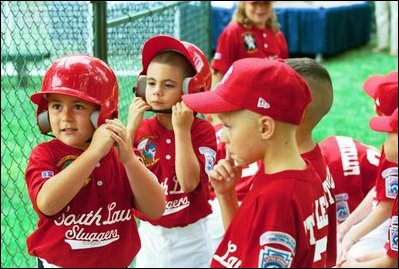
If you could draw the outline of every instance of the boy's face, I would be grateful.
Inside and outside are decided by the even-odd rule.
[[[394,133],[389,133],[384,143],[384,150],[387,160],[396,163],[398,163],[398,135]]]
[[[259,132],[258,121],[260,117],[255,113],[243,110],[237,111],[218,114],[218,117],[223,124],[223,136],[222,140],[226,143],[226,148],[236,165],[243,165],[248,164],[263,158],[263,154],[261,144],[262,143]]]
[[[58,139],[67,145],[82,149],[86,149],[88,146],[88,141],[92,136],[95,129],[90,119],[91,114],[97,107],[96,105],[78,98],[60,94],[48,94],[48,109],[50,122],[53,134]]]
[[[180,67],[172,65],[157,62],[153,62],[148,66],[147,73],[146,96],[146,100],[149,105],[155,110],[169,109],[178,102],[180,102],[182,94],[183,73]]]

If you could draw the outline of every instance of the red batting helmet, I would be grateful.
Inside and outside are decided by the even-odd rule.
[[[106,63],[99,59],[91,56],[80,54],[65,56],[55,61],[49,68],[44,76],[41,92],[33,94],[30,98],[32,102],[38,105],[37,112],[37,123],[41,132],[45,134],[51,131],[47,110],[48,112],[47,93],[53,93],[62,94],[79,98],[86,101],[96,104],[100,107],[99,111],[95,111],[91,116],[91,120],[95,128],[104,123],[106,119],[114,118],[118,117],[118,85],[116,77],[113,71],[108,67]]]
[[[136,95],[145,98],[146,80],[146,76],[148,67],[153,58],[159,53],[163,51],[174,51],[183,55],[191,64],[195,71],[195,75],[184,79],[182,89],[184,94],[188,94],[207,91],[211,88],[211,72],[210,65],[207,58],[199,48],[193,44],[185,41],[181,41],[171,36],[165,35],[157,35],[146,41],[143,47],[142,54],[142,62],[143,70],[140,72],[137,80]]]

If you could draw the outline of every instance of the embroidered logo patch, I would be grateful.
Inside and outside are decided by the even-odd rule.
[[[250,33],[245,33],[243,34],[243,38],[245,49],[246,49],[248,53],[254,53],[257,49],[257,47],[256,42],[254,36]]]
[[[382,173],[382,176],[385,180],[385,185],[386,197],[393,199],[395,199],[398,192],[398,168],[396,167],[386,168]]]
[[[207,174],[212,170],[215,163],[216,157],[216,151],[208,147],[199,147],[199,151],[205,158],[205,171]]]
[[[390,248],[395,251],[398,251],[398,217],[396,216],[394,216],[391,221],[391,223],[389,231],[389,238]]]
[[[343,193],[341,194],[335,195],[336,200],[336,204],[337,220],[340,224],[342,222],[349,216],[350,212],[349,206],[348,203],[348,195],[347,193]]]
[[[279,249],[268,247],[266,247],[260,251],[258,267],[261,268],[287,268],[291,267],[291,263],[293,258],[291,253]]]
[[[146,166],[149,167],[153,165],[159,161],[159,158],[156,158],[156,146],[152,141],[153,137],[143,137],[139,142],[137,148],[140,152],[140,154]]]

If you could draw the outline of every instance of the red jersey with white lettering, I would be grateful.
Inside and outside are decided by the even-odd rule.
[[[337,215],[337,219],[338,223],[342,223],[356,208],[375,184],[380,155],[378,150],[370,146],[363,144],[356,140],[350,137],[338,136],[331,136],[320,143],[323,154],[335,182],[335,192]]]
[[[396,197],[398,192],[398,164],[387,160],[385,155],[384,148],[382,148],[380,162],[378,169],[377,176],[375,184],[376,190],[376,196],[374,200],[378,202],[383,201],[389,200],[393,201]]]
[[[183,227],[195,222],[205,217],[211,213],[211,208],[208,202],[209,195],[208,182],[209,182],[207,173],[212,170],[216,157],[216,142],[215,133],[213,127],[209,122],[195,117],[191,129],[191,137],[194,150],[200,165],[200,183],[194,191],[188,193],[184,193],[176,177],[175,164],[175,140],[174,131],[165,129],[158,121],[155,117],[148,119],[144,119],[142,124],[136,134],[134,141],[134,146],[141,152],[141,156],[148,169],[154,173],[163,187],[166,197],[166,207],[165,212],[161,218],[157,219],[148,219],[140,213],[135,211],[135,215],[141,219],[149,222],[154,225],[160,225],[167,228],[176,227]]]
[[[328,229],[328,233],[327,250],[321,253],[326,256],[327,262],[327,267],[331,267],[335,266],[336,262],[337,251],[336,236],[336,217],[335,190],[335,185],[334,180],[329,170],[322,154],[320,146],[317,144],[311,151],[301,154],[302,158],[309,161],[319,176],[322,181],[323,188],[326,196],[326,206],[328,213],[328,218],[329,224]],[[323,267],[323,264],[319,264],[318,263],[319,267]]]
[[[252,185],[252,178],[256,173],[258,171],[262,161],[259,161],[259,165],[257,162],[244,166],[242,170],[242,174],[241,178],[237,182],[235,188],[238,200],[239,201],[243,201],[248,192]],[[221,139],[223,131],[223,124],[219,124],[214,126],[215,131],[216,135],[217,147],[217,153],[216,164],[220,160],[226,158],[226,147],[225,143]],[[210,183],[209,185],[210,189],[210,199],[214,199],[216,196]]]
[[[392,209],[392,211],[391,222],[388,231],[388,239],[385,248],[387,251],[387,255],[392,258],[397,259],[398,259],[398,198],[397,195]]]
[[[222,73],[228,72],[227,71],[234,61],[245,58],[253,57],[258,58],[269,58],[273,59],[280,58],[284,59],[288,58],[288,47],[282,31],[274,32],[267,27],[264,29],[260,29],[254,26],[249,29],[244,28],[242,25],[236,22],[231,22],[223,30],[218,39],[216,50],[212,64],[212,68]]]
[[[141,246],[136,224],[132,213],[133,203],[133,194],[125,170],[114,149],[102,158],[81,189],[65,208],[53,216],[45,216],[39,211],[36,201],[37,195],[43,184],[50,178],[60,172],[73,162],[83,151],[65,144],[55,138],[49,142],[42,143],[33,149],[30,157],[25,176],[29,194],[34,209],[39,217],[37,228],[27,239],[27,246],[29,254],[41,258],[54,265],[65,267],[126,267],[131,263]]]
[[[325,245],[327,241],[327,233],[323,228],[329,225],[325,205],[325,195],[320,180],[314,169],[309,166],[306,170],[290,170],[268,175],[261,170],[254,176],[253,186],[239,208],[234,217],[213,257],[211,264],[211,268],[224,267],[261,268],[272,267],[276,268],[297,267],[316,267],[319,262],[325,265],[325,261],[318,251],[320,245]]]

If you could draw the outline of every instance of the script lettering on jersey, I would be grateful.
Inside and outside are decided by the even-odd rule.
[[[164,191],[165,195],[171,194],[172,195],[177,194],[181,194],[185,192],[182,190],[177,178],[174,176],[172,180],[173,180],[173,189],[172,187],[169,191],[169,178],[165,178],[165,180],[164,181],[160,183]]]
[[[120,222],[130,221],[132,219],[131,210],[129,209],[115,210],[116,206],[116,202],[113,202],[107,205],[107,215],[102,215],[104,208],[100,207],[95,211],[91,211],[87,213],[77,214],[69,213],[70,207],[68,206],[58,219],[54,220],[54,223],[58,226],[64,225],[65,226],[71,226],[71,228],[65,232],[65,241],[70,245],[72,249],[83,249],[99,247],[107,245],[119,239],[118,229],[113,229],[99,232],[93,231],[93,228],[101,226],[114,224]],[[84,226],[91,226],[88,232]]]
[[[187,196],[181,197],[181,194],[184,194],[184,191],[182,190],[180,185],[175,175],[172,180],[172,187],[170,190],[169,178],[165,178],[165,179],[161,184],[162,187],[166,196],[167,196],[167,200],[165,210],[163,216],[169,215],[177,212],[189,207],[190,203]],[[179,198],[173,198],[174,195],[179,195]]]
[[[240,267],[242,262],[238,257],[232,256],[233,253],[237,251],[237,245],[229,241],[228,244],[226,253],[222,256],[218,256],[216,253],[213,257],[213,259],[214,259],[227,268],[238,268]]]
[[[341,159],[343,171],[345,176],[352,175],[360,175],[360,170],[358,154],[356,146],[352,138],[346,137],[342,137],[338,136],[336,139],[338,144],[341,155]]]
[[[328,204],[325,194],[314,201],[314,211],[311,215],[306,218],[304,222],[304,226],[307,231],[309,235],[309,241],[310,245],[315,245],[314,262],[318,262],[321,258],[321,254],[325,252],[327,247],[327,237],[325,236],[321,238],[316,240],[315,231],[315,227],[318,231],[329,224],[327,212]]]

